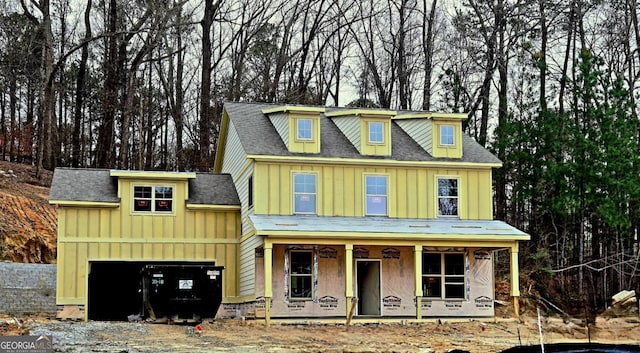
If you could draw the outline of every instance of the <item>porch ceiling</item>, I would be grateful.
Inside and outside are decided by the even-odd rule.
[[[401,237],[408,237],[414,239],[460,240],[464,239],[480,241],[506,241],[529,240],[529,235],[502,221],[492,220],[426,219],[402,219],[382,217],[331,217],[295,215],[289,216],[263,215],[249,215],[258,235],[265,235],[291,236],[356,237],[371,234],[376,234],[376,238],[388,236],[392,238]]]

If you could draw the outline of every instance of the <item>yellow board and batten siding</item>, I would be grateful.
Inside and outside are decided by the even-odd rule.
[[[238,293],[238,260],[240,225],[240,216],[237,210],[200,207],[189,209],[186,203],[186,181],[148,180],[120,179],[120,196],[122,201],[119,207],[101,207],[97,204],[90,208],[65,205],[58,208],[59,228],[58,251],[59,267],[64,271],[58,271],[57,286],[57,305],[81,305],[86,303],[86,291],[88,271],[88,262],[93,261],[215,261],[216,265],[225,265],[223,292],[223,297],[236,297]],[[174,185],[174,213],[169,215],[149,214],[135,214],[131,213],[132,199],[133,184],[140,185]]]
[[[256,163],[254,169],[254,214],[287,215],[293,214],[293,174],[297,172],[313,173],[317,175],[317,215],[322,216],[337,216],[360,217],[365,215],[364,175],[379,174],[388,176],[388,216],[395,218],[421,218],[432,219],[437,218],[437,177],[453,177],[459,179],[459,219],[468,219],[489,220],[493,219],[492,204],[491,169],[439,168],[418,168],[382,166],[364,166],[280,163]]]

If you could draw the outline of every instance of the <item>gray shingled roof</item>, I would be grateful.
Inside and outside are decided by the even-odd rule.
[[[117,177],[110,177],[110,170],[102,169],[90,169],[56,168],[54,172],[49,198],[53,201],[78,201],[101,202],[120,202],[117,193]],[[240,201],[230,175],[226,174],[196,173],[196,179],[189,179],[189,199],[186,203],[197,204],[228,205],[240,205]]]
[[[236,190],[231,176],[227,174],[195,173],[197,178],[189,180],[189,198],[187,203],[194,204],[236,205],[240,205],[240,200]]]
[[[109,170],[103,169],[84,169],[62,168],[56,168],[54,172],[49,198],[50,200],[69,201],[113,202],[119,202],[120,200],[117,196],[117,178],[111,178]]]
[[[500,160],[470,137],[463,134],[463,159],[434,158],[398,126],[395,122],[391,124],[392,144],[392,155],[388,157],[361,155],[329,117],[321,116],[321,153],[314,154],[290,153],[267,116],[262,113],[262,109],[278,107],[284,104],[250,103],[226,102],[224,106],[239,136],[242,146],[247,154],[257,155],[298,156],[337,158],[381,159],[404,161],[454,161],[484,163],[500,163]],[[327,112],[334,111],[342,108],[326,107]]]

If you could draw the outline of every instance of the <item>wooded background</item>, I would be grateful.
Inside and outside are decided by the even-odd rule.
[[[525,293],[538,293],[568,310],[603,309],[611,296],[621,289],[638,289],[638,244],[640,185],[638,98],[640,70],[640,31],[636,1],[624,0],[199,0],[0,0],[0,152],[5,160],[35,164],[39,173],[60,166],[161,170],[211,170],[223,101],[250,101],[389,108],[469,113],[464,130],[505,162],[495,173],[495,216],[531,234],[533,240],[522,244],[521,255]]]

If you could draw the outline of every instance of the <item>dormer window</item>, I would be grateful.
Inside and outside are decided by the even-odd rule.
[[[296,138],[299,140],[311,141],[313,137],[313,124],[311,119],[296,119],[296,129],[297,133],[296,134]]]
[[[443,146],[454,146],[455,144],[455,137],[454,126],[450,125],[440,125],[440,145]]]
[[[171,213],[173,212],[173,186],[134,186],[133,209],[134,212]]]
[[[381,122],[369,122],[368,125],[368,142],[371,143],[380,144],[384,143],[384,124]]]

